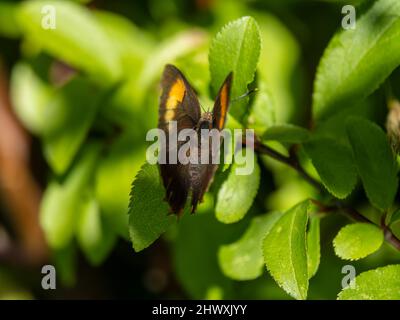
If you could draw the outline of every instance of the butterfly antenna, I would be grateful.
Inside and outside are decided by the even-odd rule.
[[[238,97],[231,100],[231,103],[233,103],[246,97],[260,90],[257,89],[259,88],[255,88],[250,90],[249,91],[242,95]]]

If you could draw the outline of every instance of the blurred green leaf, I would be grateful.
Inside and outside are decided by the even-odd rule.
[[[165,190],[161,183],[160,176],[157,165],[152,165],[145,163],[137,175],[132,185],[131,197],[129,207],[129,231],[135,252],[143,250],[151,244],[177,220],[175,215],[169,214],[170,210],[167,202],[163,200],[165,197]]]
[[[308,288],[308,269],[306,239],[306,229],[308,218],[308,209],[310,204],[308,200],[302,202],[286,212],[274,225],[265,238],[263,244],[264,260],[268,270],[277,283],[288,293],[293,297],[297,299],[306,299]]]
[[[116,241],[116,236],[109,226],[105,225],[105,221],[101,218],[100,210],[95,198],[91,197],[87,197],[83,203],[79,219],[78,218],[77,235],[78,241],[86,257],[91,264],[96,266],[101,264],[110,252],[112,249]]]
[[[12,104],[17,115],[27,129],[38,135],[43,134],[50,130],[53,126],[52,121],[49,121],[46,112],[49,112],[46,108],[53,95],[53,89],[36,75],[33,69],[26,63],[21,62],[13,67],[11,82],[11,94]]]
[[[320,262],[320,218],[316,216],[311,216],[309,222],[309,229],[307,233],[307,254],[308,276],[309,280],[317,273]]]
[[[148,33],[138,28],[128,19],[120,15],[111,12],[95,10],[94,14],[97,21],[107,35],[119,57],[122,70],[126,76],[130,77],[139,75],[145,61],[154,48],[155,45],[153,40]]]
[[[379,0],[371,3],[371,7],[357,21],[356,30],[341,30],[333,37],[320,62],[314,86],[313,105],[313,110],[316,117],[323,118],[344,107],[349,106],[371,94],[400,63],[400,41],[395,41],[400,35],[400,2],[396,0]]]
[[[99,145],[91,144],[86,147],[81,157],[77,160],[76,164],[72,169],[65,181],[61,184],[53,180],[48,186],[44,194],[40,210],[40,223],[44,231],[47,241],[52,248],[60,249],[66,247],[70,242],[75,232],[77,223],[82,207],[82,203],[89,183],[93,177],[93,173],[98,159],[100,149]]]
[[[264,262],[262,250],[262,241],[272,227],[281,216],[282,214],[278,212],[274,212],[253,218],[250,225],[240,239],[233,243],[220,247],[218,254],[219,264],[224,274],[229,277],[235,280],[249,280],[257,278],[262,274]]]
[[[127,209],[129,205],[129,193],[131,188],[131,184],[145,159],[145,148],[137,144],[139,143],[132,138],[126,134],[115,140],[107,155],[100,161],[96,176],[96,196],[102,211],[113,229],[120,235],[129,240],[128,221]]]
[[[343,259],[350,260],[357,260],[367,256],[378,250],[381,246],[384,240],[383,231],[374,225],[365,223],[355,223],[346,226],[341,229],[335,238],[333,242],[336,255]]]
[[[261,44],[259,30],[256,21],[251,17],[243,17],[224,26],[220,32],[213,39],[210,49],[209,58],[211,77],[211,85],[215,96],[229,72],[233,72],[233,82],[231,90],[231,98],[236,98],[247,92],[247,87],[254,79],[256,69],[260,53]],[[231,105],[230,112],[235,118],[241,120],[244,115],[247,111],[246,106],[248,102],[248,98],[244,98]]]
[[[365,119],[352,117],[346,122],[346,126],[349,139],[352,146],[355,162],[367,195],[372,204],[379,209],[384,210],[390,207],[394,199],[397,189],[398,184],[397,173],[394,157],[385,134],[379,126]]]
[[[254,157],[254,169],[247,174],[241,175],[237,174],[236,170],[243,170],[248,164],[246,160],[244,164],[240,164],[236,161],[231,165],[229,174],[226,180],[222,184],[218,192],[215,209],[216,216],[218,220],[224,223],[233,223],[242,219],[250,208],[258,191],[260,180],[260,169],[255,154]],[[244,152],[253,152],[252,150],[248,149]]]
[[[46,133],[43,138],[44,152],[46,159],[54,171],[58,174],[63,174],[68,168],[74,158],[85,138],[92,124],[99,106],[99,94],[92,85],[85,79],[77,76],[67,83],[64,87],[60,88],[46,107],[47,112],[46,117],[47,121],[52,122],[53,129],[50,133]],[[52,121],[48,121],[49,117]]]
[[[97,82],[108,84],[118,79],[122,72],[117,52],[109,39],[90,11],[84,7],[69,1],[50,1],[35,0],[25,2],[21,5],[18,14],[19,22],[24,33],[28,38],[49,53],[73,66],[86,72],[94,78]],[[55,29],[44,27],[52,19],[48,19],[54,11],[55,15]]]
[[[351,288],[351,285],[341,291],[338,296],[338,300],[400,300],[400,265],[390,265],[379,268],[362,273],[352,281],[356,288]]]
[[[21,31],[19,25],[17,21],[17,16],[18,4],[11,2],[0,2],[0,35],[12,38],[16,38],[20,35]]]
[[[269,140],[273,140],[285,143],[294,143],[292,144],[302,143],[308,140],[310,136],[310,134],[308,130],[302,127],[290,124],[282,124],[278,125],[274,125],[269,127],[263,134],[262,139],[267,141]]]
[[[347,197],[353,190],[357,182],[357,173],[351,151],[348,147],[330,138],[324,138],[320,139],[315,139],[304,144],[305,151],[310,158],[321,179],[322,183],[331,194],[340,199]]]

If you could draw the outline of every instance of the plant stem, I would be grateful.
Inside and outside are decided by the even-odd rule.
[[[320,182],[315,179],[308,174],[301,165],[296,154],[295,149],[291,149],[289,157],[284,155],[260,142],[257,138],[255,138],[254,149],[257,153],[267,155],[276,160],[289,166],[294,169],[311,185],[321,192],[325,192],[325,189]],[[354,220],[359,222],[368,223],[376,225],[375,223],[363,215],[355,209],[346,205],[338,200],[332,205],[326,205],[316,200],[312,200],[313,203],[319,207],[321,212],[341,211]],[[392,245],[396,249],[400,252],[400,239],[395,236],[385,222],[384,216],[380,225],[377,226],[383,230],[386,241]]]

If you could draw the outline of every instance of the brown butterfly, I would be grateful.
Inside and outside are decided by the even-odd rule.
[[[232,72],[227,76],[220,89],[215,102],[212,112],[205,112],[201,115],[200,104],[195,92],[182,73],[174,65],[166,65],[163,74],[161,83],[162,89],[159,108],[159,118],[158,127],[163,130],[166,134],[167,139],[165,148],[167,164],[160,164],[160,168],[163,184],[166,190],[166,199],[170,206],[172,212],[176,214],[181,214],[186,204],[188,198],[191,193],[191,212],[194,213],[199,202],[201,202],[212,180],[218,165],[213,163],[204,164],[200,163],[196,164],[169,163],[168,147],[169,145],[168,136],[171,121],[176,121],[178,134],[182,129],[194,129],[199,136],[201,129],[216,129],[220,131],[224,128],[230,100],[230,90],[233,76]],[[178,150],[183,143],[178,143]],[[198,150],[199,154],[202,150]]]

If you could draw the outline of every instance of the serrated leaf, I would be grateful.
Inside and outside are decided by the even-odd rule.
[[[397,175],[397,170],[393,154],[385,134],[379,126],[365,119],[352,117],[346,123],[346,127],[348,136],[353,149],[353,153],[358,172],[361,178],[364,188],[369,199],[372,204],[379,209],[384,210],[390,207],[394,199],[397,189],[398,182]]]
[[[307,256],[308,274],[308,278],[311,279],[316,273],[318,269],[320,262],[320,218],[315,216],[310,218],[309,223],[309,229],[307,233]]]
[[[90,74],[93,78],[101,83],[109,83],[118,79],[122,71],[119,62],[119,58],[110,40],[94,18],[92,13],[86,8],[77,4],[67,1],[49,1],[35,0],[22,3],[18,13],[18,20],[21,26],[23,32],[33,43],[42,48],[47,52],[75,67],[81,69]],[[55,19],[55,29],[42,26],[46,25],[50,24],[53,12]]]
[[[163,200],[165,197],[165,190],[161,183],[160,176],[157,166],[145,163],[142,167],[135,179],[132,186],[131,196],[129,208],[129,232],[133,247],[136,252],[143,250],[151,244],[177,220],[175,215],[169,214],[170,210],[167,202]]]
[[[356,102],[366,97],[379,87],[384,80],[400,63],[400,41],[395,40],[400,37],[400,2],[396,0],[379,0],[372,3],[370,8],[357,20],[356,30],[341,30],[333,37],[320,62],[314,86],[313,105],[313,110],[316,117],[323,118],[341,108],[350,107]]]
[[[383,231],[376,226],[368,223],[356,223],[345,226],[341,229],[333,241],[335,252],[340,258],[348,260],[357,260],[365,257],[377,251],[381,246],[384,240]]]
[[[293,144],[305,142],[309,139],[310,135],[309,131],[306,129],[295,125],[289,124],[282,124],[278,125],[274,125],[268,128],[263,135],[261,139],[268,141],[272,140],[281,142],[286,143],[293,143]]]
[[[309,141],[304,146],[306,153],[310,157],[313,164],[320,177],[323,184],[331,194],[340,199],[347,197],[353,190],[357,182],[357,173],[356,169],[350,148],[333,139],[327,138],[322,138]]]
[[[281,216],[281,212],[274,212],[253,218],[250,225],[241,238],[237,242],[220,247],[218,254],[219,264],[224,274],[229,277],[235,280],[249,280],[257,278],[262,274],[264,261],[262,250],[262,241],[272,227]]]
[[[209,58],[211,78],[211,85],[215,96],[224,80],[230,72],[233,72],[233,82],[231,90],[231,97],[235,98],[247,92],[247,86],[253,81],[260,53],[261,44],[259,30],[256,21],[251,17],[244,17],[229,23],[223,27],[221,31],[214,37],[210,49]],[[246,106],[248,102],[248,98],[243,98],[230,106],[230,112],[236,119],[241,120],[246,111]]]
[[[242,175],[238,174],[237,170],[243,170],[246,166],[252,164],[248,164],[246,160],[244,164],[240,164],[236,161],[231,165],[229,175],[220,188],[217,195],[215,210],[216,216],[218,220],[224,223],[233,223],[241,220],[250,208],[253,202],[258,190],[260,179],[260,170],[257,159],[252,150],[248,149],[245,152],[252,152],[254,157],[254,168],[248,174]]]
[[[357,276],[353,281],[355,281],[355,288],[351,288],[351,284],[340,292],[338,296],[338,300],[400,300],[400,265],[389,265],[387,266],[364,272]]]
[[[88,132],[96,114],[99,104],[98,92],[95,91],[93,86],[86,80],[79,77],[74,78],[58,91],[50,102],[46,107],[46,119],[51,119],[53,129],[43,137],[44,151],[45,156],[52,169],[58,174],[63,174],[68,168],[78,151]]]
[[[96,200],[92,197],[87,197],[83,203],[78,221],[77,232],[77,239],[86,257],[91,264],[95,266],[100,265],[111,251],[116,241],[116,234],[107,226],[104,223],[101,216],[99,207]]]
[[[40,223],[44,231],[47,241],[52,248],[58,249],[63,248],[69,244],[75,232],[77,220],[81,211],[85,192],[92,177],[100,150],[100,145],[91,144],[86,147],[84,152],[70,172],[64,183],[61,184],[55,181],[51,182],[48,186],[44,194],[40,210]]]
[[[274,225],[265,238],[263,244],[264,260],[268,270],[279,286],[283,288],[288,294],[297,299],[306,299],[308,288],[308,267],[306,241],[306,231],[308,216],[309,201],[308,200],[298,204],[286,212]]]

